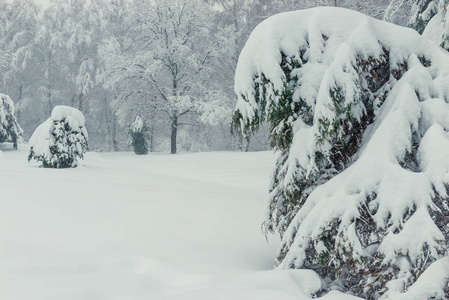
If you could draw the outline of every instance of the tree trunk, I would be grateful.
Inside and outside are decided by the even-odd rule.
[[[46,79],[47,81],[48,101],[49,110],[49,114],[50,116],[53,109],[52,100],[51,101],[52,95],[52,85],[51,68],[51,64],[52,58],[51,51],[48,55],[47,77]]]
[[[177,116],[172,118],[171,133],[171,154],[176,154],[177,150],[177,136],[178,122],[178,118]]]
[[[112,114],[112,141],[113,151],[117,152],[118,150],[118,143],[116,138],[117,136],[117,121],[115,115],[116,114]]]
[[[244,139],[243,134],[239,131],[236,133],[238,134],[237,141],[238,145],[237,146],[239,150],[243,152],[244,146],[243,148],[243,143]]]
[[[108,109],[109,107],[107,100],[107,96],[105,94],[104,99],[104,110],[103,108],[105,118],[107,134],[107,138],[106,140],[109,146],[111,146],[112,142],[112,134],[111,123],[109,119]]]
[[[80,94],[78,98],[78,110],[82,111],[83,107],[83,94]]]
[[[150,147],[149,151],[152,152],[154,151],[154,125],[152,124],[151,123],[149,131]]]
[[[52,96],[51,90],[49,88],[48,95],[48,108],[49,114],[50,116],[53,109],[53,105],[51,100]]]
[[[20,103],[22,100],[23,91],[23,87],[22,83],[19,87],[19,94],[17,103]],[[17,119],[20,125],[21,121],[20,117],[21,113],[20,115],[21,111],[19,106],[16,110],[17,118]]]

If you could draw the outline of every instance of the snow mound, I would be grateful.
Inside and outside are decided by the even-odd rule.
[[[242,132],[254,131],[264,119],[271,125],[270,143],[277,152],[277,162],[272,178],[264,228],[268,231],[280,233],[282,240],[275,263],[280,268],[311,268],[323,276],[346,279],[352,291],[368,298],[377,298],[387,290],[403,293],[431,263],[447,255],[449,209],[447,192],[449,185],[449,57],[439,46],[420,36],[416,31],[374,19],[353,11],[336,8],[317,8],[280,14],[266,20],[255,28],[241,53],[235,75],[235,92],[239,96],[232,124],[237,127],[243,127]]]
[[[50,156],[51,155],[50,151],[51,137],[52,139],[51,130],[53,123],[53,119],[49,118],[37,127],[31,137],[29,141],[29,145],[33,148],[36,153],[40,153],[46,156]]]

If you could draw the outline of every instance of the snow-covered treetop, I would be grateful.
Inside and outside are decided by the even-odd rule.
[[[284,13],[276,15],[259,24],[252,33],[240,55],[235,78],[235,91],[237,95],[245,95],[252,89],[253,78],[263,72],[266,78],[274,83],[275,89],[280,89],[283,84],[282,80],[284,76],[280,64],[282,58],[281,52],[288,57],[298,57],[303,56],[308,62],[329,65],[336,58],[345,56],[347,51],[352,51],[367,58],[370,56],[377,57],[383,53],[383,48],[390,52],[390,64],[392,68],[407,59],[411,51],[405,49],[412,49],[417,56],[430,53],[428,48],[418,33],[411,29],[394,27],[389,23],[377,20],[360,13],[342,8],[321,7],[311,9]],[[311,74],[304,82],[311,87],[307,91],[313,93],[318,92],[314,83],[319,82],[321,78]],[[320,69],[319,73],[330,73],[331,70]],[[305,50],[302,55],[299,50]],[[432,47],[434,52],[436,47]],[[251,101],[251,97],[247,100]]]
[[[130,129],[133,133],[141,132],[144,127],[144,123],[141,117],[137,115],[133,123],[131,124]]]
[[[22,141],[23,130],[18,123],[14,115],[14,104],[10,97],[4,94],[0,94],[0,143],[6,141],[13,142],[15,147],[17,147],[17,143]]]
[[[55,106],[51,114],[51,119],[55,121],[60,121],[64,119],[65,119],[69,122],[71,122],[71,124],[70,124],[72,128],[77,128],[81,127],[85,125],[85,118],[82,112],[72,107],[66,106],[61,106],[63,105],[59,106]],[[77,122],[76,124],[73,122]]]
[[[235,79],[235,91],[238,98],[232,126],[243,127],[242,132],[254,131],[264,119],[270,124],[270,144],[277,152],[277,160],[271,184],[264,228],[283,236],[275,264],[284,268],[308,267],[317,270],[325,277],[337,274],[354,282],[353,290],[361,294],[360,289],[370,297],[379,291],[402,292],[433,262],[445,256],[449,242],[447,192],[449,188],[449,55],[436,44],[422,37],[414,30],[374,19],[353,11],[336,8],[317,8],[275,15],[258,25],[249,38],[239,58]]]
[[[6,120],[6,116],[9,115],[14,115],[14,106],[13,102],[9,96],[0,93],[0,124],[4,123]]]

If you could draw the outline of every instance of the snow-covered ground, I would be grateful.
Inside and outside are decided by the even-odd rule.
[[[272,237],[267,242],[260,229],[270,173],[274,163],[272,153],[201,153],[172,155],[156,154],[145,156],[137,156],[131,153],[88,153],[82,165],[75,169],[43,169],[27,162],[27,147],[12,152],[12,144],[2,144],[0,154],[0,299],[66,300],[71,299],[95,300],[110,299],[259,299],[308,299],[322,284],[315,273],[305,270],[271,270],[279,241]],[[335,294],[324,299],[349,299],[353,297]]]

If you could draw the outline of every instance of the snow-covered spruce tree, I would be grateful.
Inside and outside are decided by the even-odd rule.
[[[270,143],[276,154],[276,165],[272,176],[264,230],[281,234],[282,240],[275,262],[279,268],[309,268],[330,279],[344,279],[348,288],[357,294],[373,299],[406,291],[420,276],[434,261],[447,256],[449,241],[449,206],[448,201],[449,179],[449,56],[436,45],[421,37],[416,31],[373,19],[353,11],[335,8],[317,8],[272,16],[260,24],[252,33],[240,55],[235,78],[235,90],[239,98],[231,124],[243,128],[242,132],[255,131],[264,119],[270,124]],[[449,295],[448,285],[449,267],[433,276],[436,283],[422,291],[423,299],[446,299]]]
[[[385,11],[384,20],[402,25],[408,26],[416,30],[424,36],[436,42],[446,50],[449,50],[449,14],[448,10],[449,4],[449,0],[391,0],[390,4]]]
[[[17,149],[18,142],[22,140],[23,131],[17,121],[14,115],[14,107],[13,102],[9,96],[0,93],[0,143],[7,142],[12,142],[14,149]]]
[[[418,31],[419,33],[423,33],[428,23],[439,11],[439,2],[443,2],[447,0],[412,0],[413,4],[411,10],[411,15],[408,26]]]
[[[130,127],[129,132],[131,136],[131,144],[136,155],[145,155],[148,153],[147,132],[148,131],[145,123],[141,118],[140,116],[137,116],[133,123],[132,123]]]
[[[30,147],[30,152],[28,158],[28,162],[32,159],[42,162],[42,167],[51,168],[67,168],[76,167],[78,163],[78,159],[84,159],[84,154],[88,149],[88,136],[85,126],[84,128],[85,120],[84,115],[78,110],[74,108],[66,106],[55,106],[50,117],[43,123],[37,127],[29,141]]]
[[[436,15],[429,20],[423,33],[423,36],[432,40],[436,42],[443,48],[447,51],[449,51],[449,0],[440,0],[437,7],[438,11]]]

